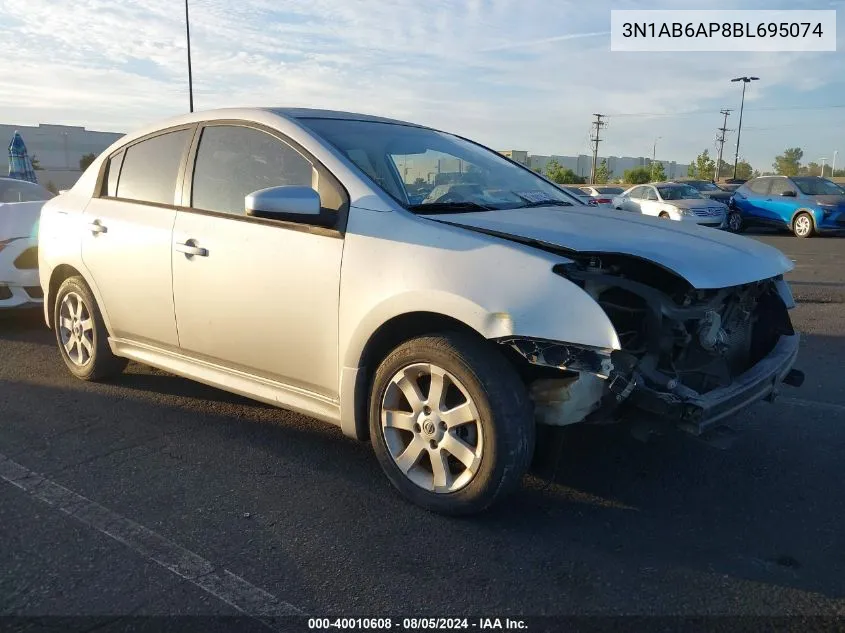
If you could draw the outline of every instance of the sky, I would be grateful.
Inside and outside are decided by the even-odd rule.
[[[657,159],[688,163],[705,148],[714,155],[720,108],[734,108],[727,127],[737,128],[742,85],[729,80],[742,74],[759,76],[746,93],[740,156],[762,171],[770,169],[775,156],[788,147],[804,148],[804,163],[830,157],[839,150],[838,165],[845,166],[845,0],[711,0],[699,5],[686,0],[591,0],[190,0],[191,47],[196,110],[233,106],[292,106],[342,109],[409,120],[466,136],[499,150],[518,149],[534,154],[588,154],[592,113],[609,114],[599,155],[650,156],[657,138]],[[96,130],[125,132],[188,110],[184,3],[178,0],[0,0],[0,122],[18,125],[53,124],[80,125]],[[838,9],[836,53],[627,53],[610,51],[610,9]],[[725,154],[732,161],[736,135],[729,131]]]

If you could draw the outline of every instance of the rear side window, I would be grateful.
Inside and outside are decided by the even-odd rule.
[[[312,164],[293,148],[267,133],[249,127],[221,125],[207,127],[203,130],[196,158],[192,186],[192,207],[199,209],[239,215],[245,215],[245,197],[251,193],[268,187],[290,185],[311,187],[318,191],[317,173]]]
[[[790,182],[785,178],[776,178],[772,179],[772,183],[770,193],[772,195],[780,196],[782,194],[787,191],[794,191],[794,188]]]
[[[641,199],[642,195],[644,191],[644,187],[635,187],[629,192],[628,196],[633,199]]]
[[[181,130],[167,133],[145,140],[126,149],[116,188],[117,197],[128,200],[173,205],[175,196],[176,182],[179,170],[190,135],[190,130]]]
[[[107,165],[107,169],[105,181],[106,183],[104,194],[109,197],[116,197],[118,180],[123,159],[125,155],[125,151],[124,149],[110,158]]]
[[[768,193],[769,188],[771,179],[756,179],[751,181],[748,185],[749,189],[753,192],[759,194],[764,194]]]

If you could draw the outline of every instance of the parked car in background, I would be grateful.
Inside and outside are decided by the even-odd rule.
[[[37,234],[39,217],[43,203],[55,196],[40,185],[20,180],[0,177],[0,309],[36,306],[42,302],[42,292],[39,280],[37,246]]]
[[[699,435],[732,413],[774,393],[780,382],[799,383],[801,373],[792,369],[800,344],[788,315],[795,302],[783,277],[794,264],[773,247],[728,233],[704,232],[683,222],[663,222],[580,206],[557,186],[486,147],[431,128],[374,116],[321,110],[243,108],[186,114],[122,137],[93,162],[69,192],[46,203],[41,214],[39,261],[46,323],[54,330],[59,355],[71,374],[83,380],[104,380],[121,372],[129,359],[335,424],[348,436],[369,441],[388,480],[409,500],[435,512],[465,514],[481,511],[518,486],[532,459],[537,424],[560,426],[585,422],[614,422],[642,414]],[[446,183],[444,176],[421,203],[408,199],[418,175],[436,171],[439,165],[462,165]]]
[[[728,180],[721,181],[717,183],[717,186],[726,191],[733,192],[748,181],[741,179],[726,179]]]
[[[559,185],[561,189],[582,204],[595,207],[598,206],[597,202],[594,200],[577,186]]]
[[[634,186],[613,200],[613,208],[620,210],[624,210],[661,218],[698,224],[704,226],[723,228],[727,226],[727,206],[721,202],[704,199],[693,187],[677,183],[667,182]]]
[[[580,191],[589,196],[589,199],[595,202],[596,206],[608,208],[612,208],[612,203],[613,197],[622,194],[625,188],[605,185],[592,185],[579,187]]]
[[[811,176],[763,176],[751,180],[740,187],[734,194],[734,208],[729,217],[729,229],[739,232],[748,226],[756,225],[790,229],[797,237],[807,238],[820,233],[845,231],[845,188],[827,179]]]
[[[704,180],[684,179],[675,181],[679,184],[690,186],[697,190],[702,198],[718,201],[730,207],[730,201],[734,193],[721,188],[711,181]]]

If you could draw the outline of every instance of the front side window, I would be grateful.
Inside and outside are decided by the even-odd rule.
[[[650,201],[654,201],[658,200],[657,195],[653,187],[644,187],[643,198]]]
[[[0,203],[13,203],[24,202],[45,201],[54,197],[54,195],[40,185],[21,180],[0,178]]]
[[[280,140],[260,130],[241,126],[217,125],[204,128],[200,141],[194,168],[191,206],[198,209],[240,215],[245,215],[245,197],[254,192],[269,187],[290,185],[311,187],[317,190],[317,173],[310,162],[294,149]]]
[[[187,144],[190,139],[190,130],[180,130],[153,137],[130,146],[126,149],[116,188],[116,196],[122,199],[170,205],[174,204],[177,177]]]
[[[576,205],[565,192],[527,169],[517,166],[497,153],[455,136],[429,129],[400,124],[354,120],[304,118],[299,121],[338,149],[372,181],[405,208],[421,213],[471,211],[552,205],[567,206]]]

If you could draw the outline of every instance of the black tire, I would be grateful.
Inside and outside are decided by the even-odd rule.
[[[664,211],[665,212],[660,212],[658,217],[661,219],[671,219],[671,218],[670,214]]]
[[[746,227],[743,222],[741,214],[736,211],[730,211],[728,215],[728,231],[735,233],[743,233]]]
[[[61,357],[72,374],[78,378],[88,381],[100,381],[120,374],[126,366],[128,361],[113,354],[108,343],[108,335],[95,299],[86,282],[81,277],[75,276],[65,280],[58,289],[52,309],[52,323]],[[63,303],[69,295],[73,302],[77,296],[82,301],[83,311],[92,321],[90,332],[89,345],[92,351],[82,363],[73,360],[65,348],[64,337],[69,331],[61,326]],[[81,332],[80,336],[87,335]]]
[[[814,220],[811,214],[807,212],[799,212],[793,220],[792,229],[793,234],[797,237],[804,239],[813,237],[816,233]],[[809,223],[809,230],[802,232],[798,227],[799,222],[804,220]]]
[[[533,457],[535,441],[535,425],[532,405],[525,385],[509,362],[487,342],[459,332],[446,332],[407,340],[392,351],[379,365],[371,385],[369,407],[370,436],[375,453],[388,479],[405,498],[427,510],[446,515],[468,515],[481,512],[517,488]],[[452,492],[434,492],[414,483],[398,466],[390,452],[381,423],[382,403],[391,380],[398,372],[417,363],[431,363],[449,372],[462,383],[478,411],[477,423],[481,430],[481,458],[475,474],[464,487]]]

